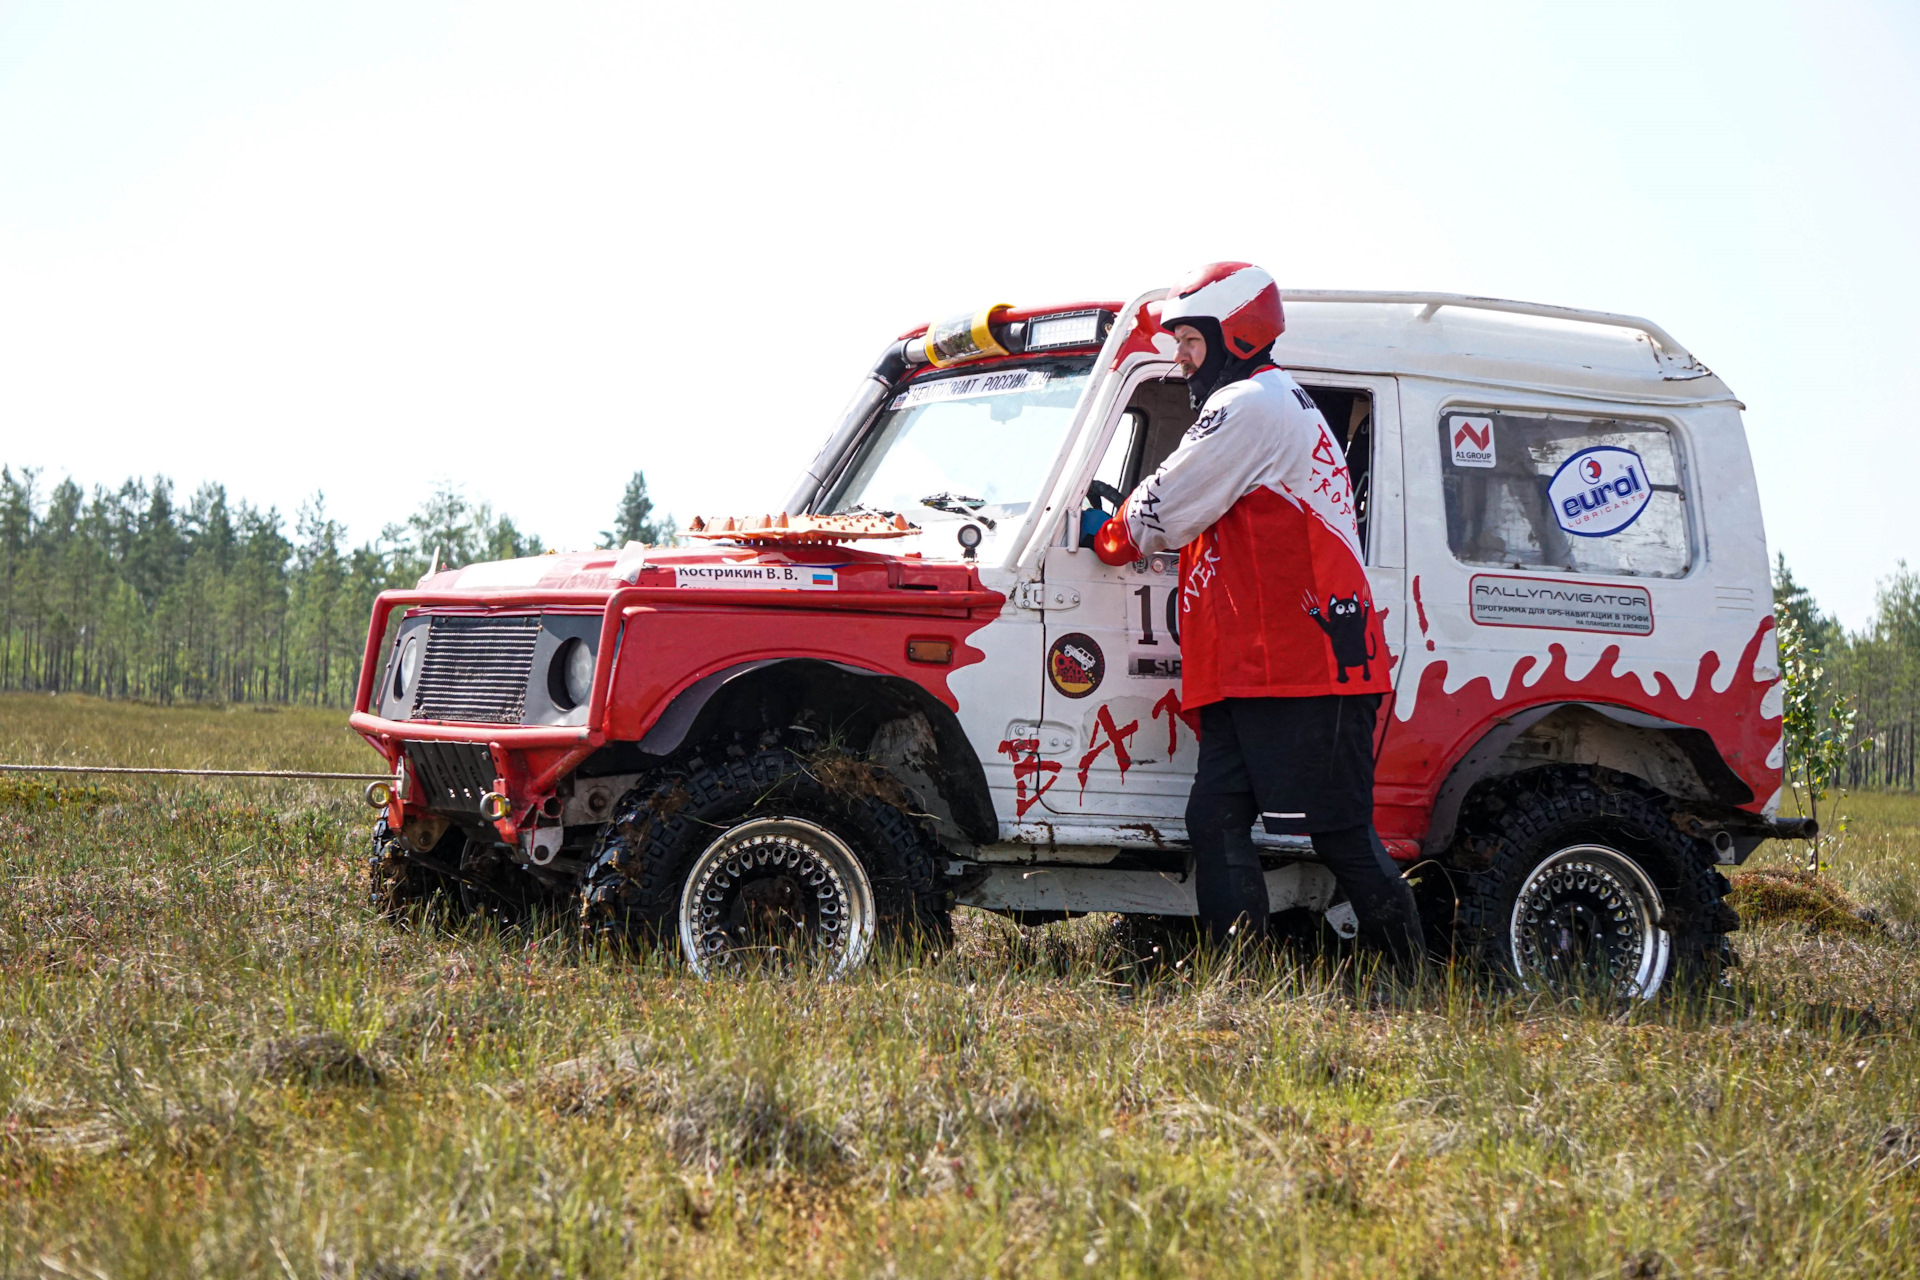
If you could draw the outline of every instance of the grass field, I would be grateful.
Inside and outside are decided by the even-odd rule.
[[[0,1112],[0,1267],[6,1275],[340,1277],[898,1275],[1880,1276],[1920,1273],[1913,1237],[1919,1180],[1920,801],[1855,796],[1855,823],[1826,877],[1877,914],[1872,922],[1782,876],[1742,876],[1741,902],[1774,918],[1737,936],[1744,963],[1723,995],[1625,1008],[1499,996],[1457,973],[1399,992],[1316,966],[1172,974],[1139,984],[1114,979],[1103,920],[1029,931],[967,913],[951,953],[883,964],[848,982],[698,985],[664,961],[593,954],[560,922],[526,934],[399,928],[364,907],[363,808],[350,784],[133,784],[0,780]],[[377,759],[325,712],[146,707],[18,695],[0,699],[0,759],[365,770]],[[1755,869],[1790,869],[1785,849],[1756,857]]]

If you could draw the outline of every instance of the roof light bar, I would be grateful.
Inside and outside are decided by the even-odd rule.
[[[1036,317],[1028,322],[1025,346],[1026,351],[1097,345],[1103,340],[1114,319],[1113,313],[1099,310]]]

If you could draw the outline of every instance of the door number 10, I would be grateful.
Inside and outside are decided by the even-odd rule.
[[[1153,589],[1152,585],[1142,585],[1133,591],[1139,602],[1140,633],[1136,643],[1145,646],[1154,646],[1160,643],[1154,628]],[[1177,648],[1180,643],[1177,603],[1178,591],[1167,587],[1163,611],[1165,630],[1170,634],[1173,643]]]

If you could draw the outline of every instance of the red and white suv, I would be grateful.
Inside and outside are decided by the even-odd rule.
[[[1197,742],[1182,717],[1178,556],[1157,554],[1115,569],[1093,555],[1082,532],[1169,453],[1194,418],[1166,336],[1147,316],[1158,290],[1130,302],[992,309],[914,331],[888,347],[780,510],[695,522],[693,546],[554,555],[447,570],[377,603],[352,723],[394,767],[374,853],[375,896],[389,909],[441,892],[470,909],[512,914],[536,898],[571,900],[591,929],[676,938],[701,973],[771,948],[839,968],[860,964],[877,937],[942,934],[955,903],[1041,920],[1100,910],[1179,918],[1194,911],[1182,818]],[[1765,535],[1738,403],[1721,381],[1657,326],[1634,318],[1449,295],[1290,292],[1278,359],[1316,401],[1351,465],[1374,604],[1384,618],[1395,691],[1379,722],[1375,825],[1413,875],[1434,934],[1526,977],[1601,966],[1622,992],[1650,996],[1680,964],[1716,962],[1736,922],[1719,869],[1797,825],[1779,821],[1781,708]],[[1351,929],[1351,916],[1304,838],[1260,834],[1272,905]]]

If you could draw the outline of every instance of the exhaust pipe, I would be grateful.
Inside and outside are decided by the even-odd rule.
[[[1775,818],[1771,820],[1771,837],[1778,839],[1802,839],[1811,840],[1819,834],[1819,825],[1815,819],[1803,817],[1795,818]]]

